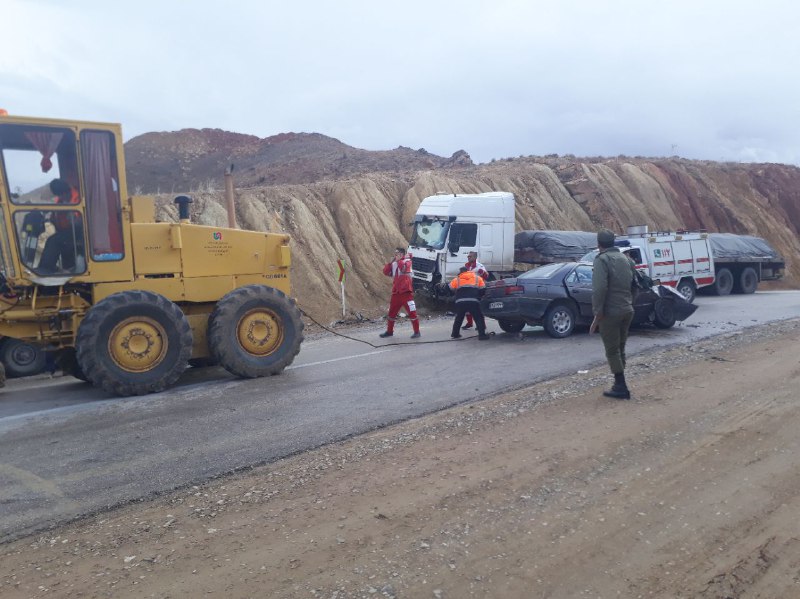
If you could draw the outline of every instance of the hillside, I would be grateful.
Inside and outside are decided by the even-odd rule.
[[[315,133],[285,133],[261,139],[255,136],[228,132],[217,129],[186,129],[175,132],[147,133],[131,139],[125,145],[129,189],[138,193],[170,193],[219,187],[221,174],[233,163],[239,187],[264,185],[309,183],[321,180],[348,177],[368,172],[392,171],[397,172],[471,165],[473,161],[462,149],[446,159],[432,154],[423,149],[413,150],[402,146],[390,151],[370,151],[351,147],[333,138]]]
[[[475,165],[463,149],[446,158],[404,147],[386,151],[365,151],[318,133],[285,133],[265,138],[213,129],[187,129],[175,132],[146,133],[125,143],[129,192],[156,194],[162,220],[176,220],[177,212],[171,202],[178,193],[188,193],[194,198],[193,219],[206,225],[227,226],[223,192],[223,172],[233,163],[238,223],[243,228],[264,231],[284,231],[292,235],[294,256],[293,290],[301,306],[314,318],[326,321],[341,318],[340,289],[335,277],[337,257],[348,265],[346,292],[349,311],[371,318],[384,312],[388,285],[380,270],[395,245],[404,245],[409,232],[408,225],[421,199],[437,192],[468,193],[498,190],[514,192],[517,202],[517,229],[561,229],[594,231],[602,225],[621,232],[630,224],[648,224],[652,230],[683,228],[754,235],[766,238],[787,260],[787,285],[800,285],[800,168],[776,164],[748,164],[668,159],[625,158],[523,157]]]

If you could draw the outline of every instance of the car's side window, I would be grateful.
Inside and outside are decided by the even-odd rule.
[[[592,282],[592,268],[587,266],[578,266],[574,273],[577,282],[584,284]]]

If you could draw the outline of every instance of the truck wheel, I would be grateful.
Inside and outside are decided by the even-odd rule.
[[[210,316],[207,336],[211,355],[227,370],[238,377],[249,378],[278,374],[293,361],[299,350],[303,337],[302,333],[304,326],[294,300],[289,298],[279,290],[261,285],[250,285],[233,290],[221,299]]]
[[[498,324],[501,329],[505,332],[510,333],[517,333],[521,331],[524,327],[526,323],[523,321],[497,320]]]
[[[575,326],[575,313],[573,309],[565,304],[556,304],[549,307],[545,314],[543,322],[543,326],[548,335],[554,338],[563,338],[567,337],[573,333]]]
[[[497,324],[501,329],[507,333],[518,333],[525,328],[525,321],[511,320],[498,320]]]
[[[0,345],[0,360],[4,365],[8,378],[29,376],[41,373],[44,370],[46,359],[44,351],[38,346],[17,339],[9,338],[5,338]]]
[[[163,296],[153,292],[136,290],[116,293],[105,298],[89,309],[78,330],[76,340],[77,362],[88,380],[108,392],[123,396],[140,395],[162,391],[176,381],[187,366],[192,350],[192,331],[185,315],[178,306]]]
[[[686,278],[681,280],[678,284],[676,289],[684,298],[688,302],[692,304],[696,296],[696,285],[692,279]]]
[[[730,294],[733,288],[734,281],[733,276],[730,270],[726,268],[721,268],[716,274],[715,282],[713,286],[715,294],[719,296],[726,296]]]
[[[747,267],[742,270],[740,275],[737,287],[737,292],[744,294],[751,294],[756,291],[758,284],[758,276],[755,270],[751,267]]]
[[[674,326],[676,319],[674,307],[674,303],[667,299],[661,298],[656,301],[654,305],[654,318],[653,322],[657,328],[668,329]]]

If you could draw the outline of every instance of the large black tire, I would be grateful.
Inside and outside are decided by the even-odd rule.
[[[550,306],[546,311],[543,322],[543,326],[547,334],[554,338],[565,338],[572,334],[575,328],[575,311],[568,305],[563,303],[559,303]]]
[[[737,293],[747,294],[751,294],[756,291],[758,284],[758,276],[754,268],[750,267],[746,267],[741,271],[736,289]]]
[[[210,316],[207,338],[211,355],[227,370],[238,377],[253,378],[278,374],[291,363],[299,351],[303,336],[304,325],[294,301],[279,290],[261,285],[250,285],[233,290],[221,299]]]
[[[46,359],[45,354],[41,347],[21,340],[10,338],[6,338],[0,344],[0,360],[4,364],[7,378],[29,376],[41,373],[45,369]]]
[[[668,299],[660,298],[654,303],[654,318],[653,322],[657,328],[668,329],[674,326],[676,319],[674,306],[674,302]]]
[[[722,268],[716,273],[715,282],[713,285],[714,293],[719,296],[726,296],[730,294],[734,285],[734,280],[732,272],[726,268]]]
[[[692,303],[696,296],[696,285],[693,279],[689,278],[685,278],[680,280],[676,288],[677,291],[685,298],[687,302]]]
[[[505,332],[510,333],[519,333],[524,327],[526,323],[523,321],[497,320],[498,324],[501,329]]]
[[[157,293],[136,290],[116,293],[100,301],[90,309],[80,325],[76,339],[77,362],[82,372],[90,382],[108,392],[123,396],[140,395],[162,391],[174,383],[186,368],[192,351],[192,332],[186,316],[177,305]]]

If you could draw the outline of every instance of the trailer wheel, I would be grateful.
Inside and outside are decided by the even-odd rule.
[[[510,333],[519,333],[524,327],[526,323],[523,321],[497,320],[498,324],[501,329],[505,332]]]
[[[562,303],[551,305],[546,311],[543,322],[543,326],[548,335],[554,338],[563,338],[567,337],[573,333],[575,326],[575,312],[571,307]]]
[[[108,392],[123,396],[140,395],[161,391],[175,382],[187,366],[192,350],[192,332],[186,316],[177,305],[157,293],[136,290],[116,293],[105,298],[91,308],[81,323],[76,338],[77,363],[89,381]]]
[[[692,304],[696,296],[696,287],[695,283],[692,279],[688,278],[683,278],[678,284],[676,289],[684,298],[688,302]]]
[[[208,336],[209,348],[214,359],[229,372],[242,378],[252,378],[277,374],[290,364],[299,351],[303,337],[302,333],[304,326],[294,300],[289,298],[279,290],[261,285],[249,285],[231,291],[218,302],[209,320]]]
[[[674,304],[671,300],[660,298],[654,303],[654,318],[653,322],[657,328],[668,329],[674,326],[676,320]]]
[[[719,296],[726,296],[730,294],[733,288],[734,284],[733,276],[730,270],[726,268],[721,268],[716,274],[715,282],[713,286],[715,294]]]
[[[40,347],[18,339],[6,338],[0,344],[0,360],[5,365],[6,374],[9,378],[29,376],[41,373],[45,367],[46,357],[44,352]]]
[[[737,292],[744,294],[751,294],[756,291],[758,284],[758,276],[754,268],[750,267],[746,267],[742,271],[740,275],[737,287]]]

